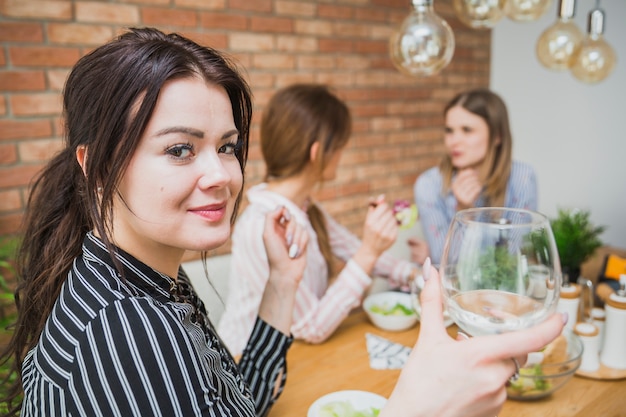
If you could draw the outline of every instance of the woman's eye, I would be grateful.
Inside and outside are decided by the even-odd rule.
[[[193,156],[193,146],[190,144],[180,144],[169,147],[166,151],[167,154],[172,156],[177,159],[187,159]]]
[[[223,145],[219,148],[218,152],[230,155],[236,155],[240,149],[241,147],[240,142],[235,142],[237,143],[227,143]]]

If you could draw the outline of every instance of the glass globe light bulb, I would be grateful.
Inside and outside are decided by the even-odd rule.
[[[522,22],[536,20],[545,14],[552,2],[552,0],[507,0],[504,7],[504,13],[509,19]]]
[[[503,9],[504,9],[505,0],[454,0],[453,5],[459,19],[466,25],[474,29],[488,29],[493,27],[504,15]]]
[[[561,5],[558,19],[554,24],[546,29],[540,36],[536,45],[536,53],[541,64],[547,68],[558,71],[569,69],[573,65],[575,57],[582,43],[583,38],[583,34],[572,19],[574,15],[575,0],[561,0]]]
[[[601,81],[608,77],[615,67],[616,59],[616,55],[613,49],[606,41],[603,36],[604,30],[604,12],[600,9],[594,9],[589,13],[588,30],[588,36],[584,39],[571,69],[572,74],[581,81],[588,83],[596,83]]]
[[[453,56],[455,44],[453,31],[445,20],[441,19],[434,11],[432,5],[432,0],[412,0],[414,9],[408,17],[403,21],[398,30],[393,33],[390,39],[390,58],[395,67],[404,74],[412,76],[428,76],[436,74],[449,64]]]

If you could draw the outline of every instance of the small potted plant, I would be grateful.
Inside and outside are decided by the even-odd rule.
[[[570,210],[559,209],[557,217],[551,220],[551,225],[559,255],[563,274],[563,279],[564,285],[576,282],[580,275],[581,265],[594,254],[595,251],[603,244],[599,237],[605,230],[606,226],[595,226],[590,220],[590,212],[576,209]]]

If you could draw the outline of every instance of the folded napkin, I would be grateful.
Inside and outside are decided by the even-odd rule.
[[[374,334],[366,333],[366,344],[369,356],[370,366],[373,369],[401,369],[406,361],[411,350],[410,348],[390,341]]]

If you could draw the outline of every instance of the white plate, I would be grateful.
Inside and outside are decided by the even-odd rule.
[[[327,394],[316,400],[309,408],[307,413],[307,417],[317,417],[321,407],[329,403],[338,401],[339,402],[348,401],[356,410],[364,410],[373,407],[380,409],[384,406],[387,400],[382,396],[367,391],[351,390],[347,390],[343,391],[339,391]]]

